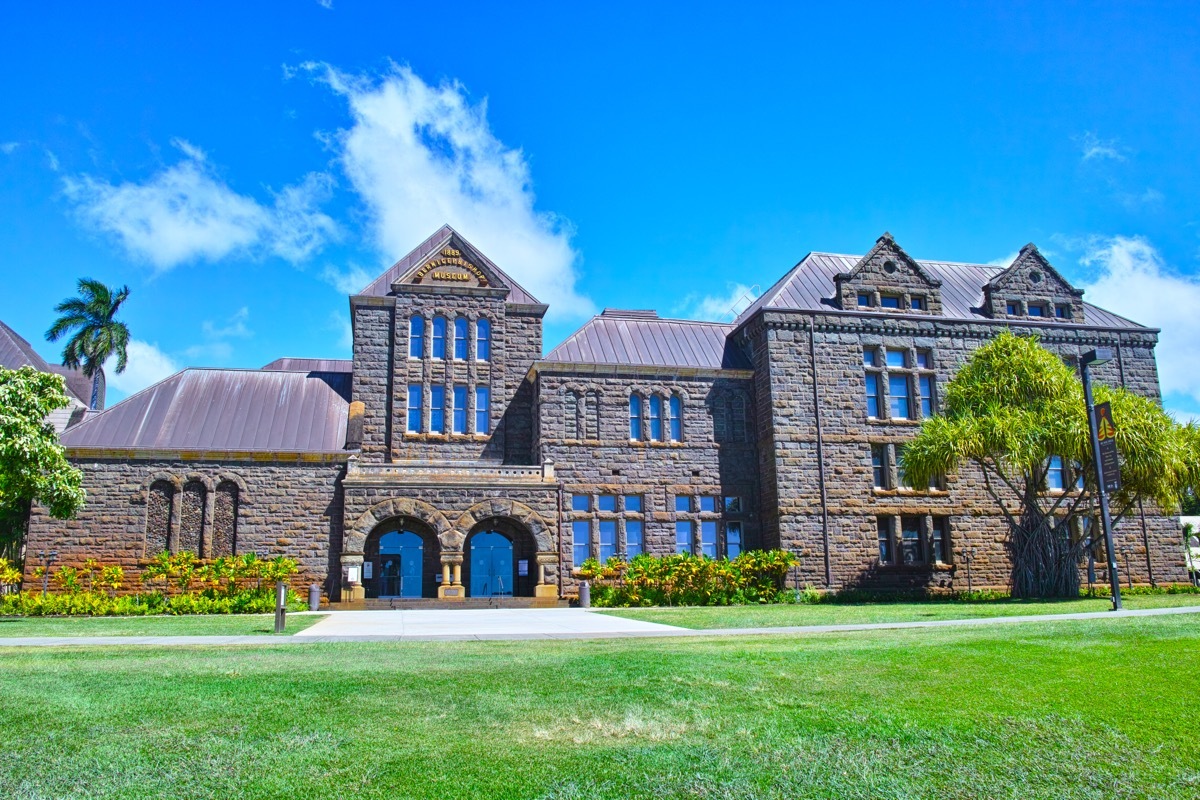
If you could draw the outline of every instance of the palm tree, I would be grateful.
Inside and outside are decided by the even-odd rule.
[[[54,309],[61,315],[45,334],[51,343],[71,333],[63,351],[63,365],[75,369],[82,369],[83,374],[92,380],[92,390],[89,407],[94,409],[98,406],[100,380],[103,375],[103,365],[110,356],[117,356],[116,373],[121,373],[126,369],[129,332],[126,324],[115,319],[118,310],[129,294],[129,286],[123,286],[116,292],[95,279],[83,278],[78,281],[79,296],[62,301]]]

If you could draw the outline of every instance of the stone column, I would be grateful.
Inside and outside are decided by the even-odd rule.
[[[361,554],[344,554],[340,557],[341,571],[341,604],[359,604],[365,600],[365,590],[362,584],[362,567],[365,557]]]
[[[465,592],[461,582],[461,568],[463,556],[462,551],[443,551],[441,556],[443,580],[438,589],[438,598],[447,601],[462,601],[465,597]]]
[[[552,583],[546,583],[546,566],[556,567],[560,558],[556,552],[549,552],[539,552],[536,557],[538,568],[538,582],[535,588],[535,604],[543,604],[552,605],[556,604],[559,596],[558,586]]]

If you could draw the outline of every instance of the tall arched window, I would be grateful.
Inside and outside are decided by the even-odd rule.
[[[453,351],[455,360],[466,360],[468,351],[468,320],[464,317],[457,317],[454,323],[454,344]]]
[[[629,409],[630,431],[630,439],[636,441],[642,440],[643,436],[642,430],[643,410],[643,399],[637,392],[630,395]]]
[[[203,534],[204,534],[207,493],[206,485],[198,480],[193,480],[184,484],[180,512],[179,541],[179,551],[193,553],[200,557],[204,557]]]
[[[670,441],[677,442],[682,441],[681,402],[681,398],[677,395],[672,395],[669,401],[669,433]]]
[[[446,359],[446,319],[441,316],[435,316],[433,322],[432,357],[436,359]]]
[[[650,436],[651,441],[663,441],[662,412],[662,398],[656,394],[650,397],[649,410]]]
[[[423,317],[414,315],[410,320],[409,345],[409,356],[412,358],[422,358],[424,354],[425,328],[425,321]]]
[[[226,480],[217,485],[214,507],[213,536],[210,555],[215,558],[235,555],[237,551],[236,546],[239,487],[232,481]]]
[[[476,359],[486,361],[490,360],[490,322],[486,319],[480,318],[476,324]]]
[[[565,394],[564,401],[564,438],[577,440],[581,438],[579,420],[579,404],[580,397],[578,392],[573,391],[569,391]]]
[[[156,480],[150,487],[147,502],[146,537],[145,556],[151,558],[169,550],[171,539],[172,509],[175,493],[175,485],[166,480]]]

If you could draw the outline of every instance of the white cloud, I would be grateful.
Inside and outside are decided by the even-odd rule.
[[[352,350],[353,344],[353,330],[350,319],[345,313],[337,312],[332,312],[330,316],[328,328],[332,331],[338,334],[338,345],[344,352],[348,353]]]
[[[111,357],[104,365],[107,386],[125,395],[129,395],[141,390],[179,371],[180,367],[154,344],[134,339],[127,344],[127,367],[123,373],[116,373],[116,357]]]
[[[1200,403],[1200,370],[1196,369],[1195,344],[1200,338],[1200,281],[1194,277],[1177,274],[1167,267],[1158,251],[1144,237],[1116,237],[1088,239],[1081,264],[1101,270],[1096,279],[1083,287],[1087,301],[1143,324],[1158,328],[1162,331],[1156,351],[1161,388],[1165,395],[1176,394]]]
[[[349,295],[356,294],[366,287],[376,276],[368,272],[358,265],[350,264],[343,270],[331,265],[324,267],[321,278],[336,288],[340,293]],[[380,274],[385,270],[379,269]]]
[[[1012,265],[1012,264],[1019,255],[1019,251],[1015,251],[1004,257],[997,258],[987,262],[988,265],[998,267],[1006,268]]]
[[[246,325],[249,315],[249,307],[242,307],[223,323],[215,323],[209,319],[201,322],[201,332],[206,341],[190,346],[182,352],[190,360],[212,363],[226,362],[233,356],[234,348],[228,339],[235,338],[242,339],[252,337],[254,332]]]
[[[486,117],[486,102],[472,103],[465,88],[456,82],[430,86],[406,67],[395,67],[378,80],[341,73],[328,64],[303,65],[348,102],[352,126],[322,139],[337,149],[343,169],[366,204],[378,247],[387,258],[398,258],[448,222],[540,300],[550,304],[552,314],[578,318],[594,312],[593,303],[576,290],[579,256],[571,244],[572,229],[566,220],[536,208],[528,164],[522,151],[509,148],[492,133]]]
[[[749,286],[739,283],[726,283],[726,294],[700,296],[695,294],[686,296],[676,308],[675,313],[685,318],[709,321],[730,322],[756,299],[760,293],[759,286]]]
[[[1119,148],[1118,139],[1102,140],[1091,132],[1086,132],[1080,140],[1083,161],[1110,159],[1123,162],[1126,158]]]
[[[333,10],[333,0],[316,0],[317,4],[323,8],[329,10]]]
[[[0,152],[6,155],[10,155],[16,151],[20,147],[20,142],[14,141],[0,143]]]
[[[47,163],[50,170],[56,172],[60,171],[60,164],[56,155],[48,149],[46,149],[45,154],[47,159]]]
[[[244,306],[236,312],[220,327],[211,321],[205,320],[201,326],[203,333],[208,337],[218,339],[234,337],[241,338],[246,338],[254,334],[246,325],[249,316],[249,308]]]
[[[64,178],[64,191],[86,223],[115,237],[128,252],[163,270],[194,260],[215,261],[235,253],[255,256],[270,253],[293,262],[306,260],[339,231],[333,220],[315,207],[329,195],[332,181],[326,175],[311,173],[300,182],[274,194],[273,207],[231,190],[215,173],[201,149],[182,139],[172,142],[183,154],[183,160],[157,173],[141,184],[130,182],[115,185],[86,175]]]

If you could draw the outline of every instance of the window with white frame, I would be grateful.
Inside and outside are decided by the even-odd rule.
[[[490,388],[486,386],[477,386],[475,392],[475,434],[490,434]]]
[[[454,359],[459,360],[466,360],[468,357],[468,347],[469,343],[468,332],[468,320],[464,317],[456,317],[454,324],[454,345],[453,347]]]
[[[435,316],[433,322],[432,353],[432,358],[437,359],[446,359],[446,346],[447,320],[441,316]]]
[[[630,440],[634,441],[641,441],[643,438],[643,414],[644,398],[639,394],[635,392],[630,394],[629,403]]]
[[[458,384],[453,387],[452,400],[452,431],[456,434],[466,434],[468,418],[468,387],[463,384]]]
[[[936,373],[933,368],[932,352],[922,349],[910,350],[905,347],[864,347],[864,369],[867,417],[877,419],[882,418],[885,408],[889,419],[919,419],[931,417],[936,409]],[[886,403],[881,395],[885,388],[887,393]]]
[[[410,433],[419,433],[422,429],[422,386],[419,384],[411,384],[408,386],[407,401],[407,423],[406,430]]]
[[[410,320],[409,339],[409,357],[418,359],[423,357],[424,353],[425,331],[425,322],[424,318],[418,315],[413,315]]]
[[[672,395],[669,400],[668,406],[669,410],[669,433],[670,441],[674,442],[678,442],[682,441],[682,403],[681,398],[677,395]]]
[[[490,361],[491,329],[490,322],[484,318],[480,318],[476,323],[476,359],[480,361]]]
[[[430,432],[437,433],[445,433],[445,385],[431,385],[430,390]]]

